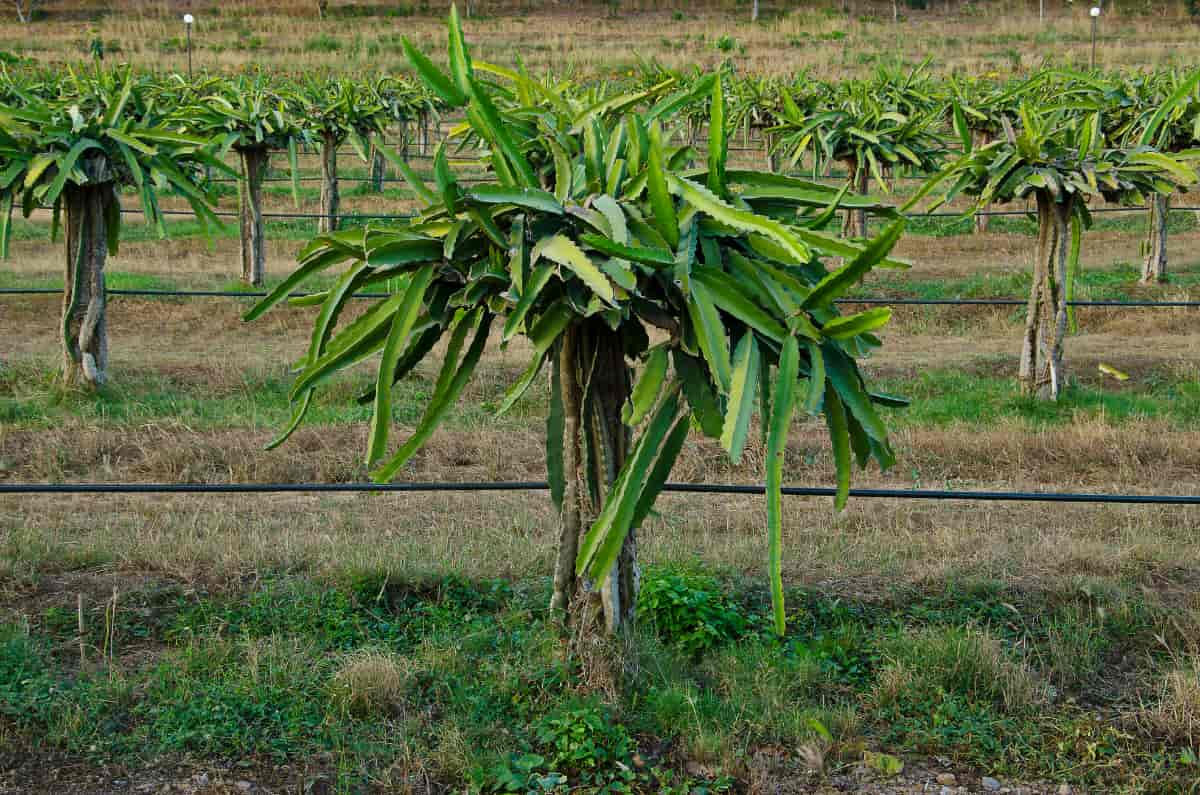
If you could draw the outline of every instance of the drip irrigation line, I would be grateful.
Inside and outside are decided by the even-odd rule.
[[[411,214],[405,215],[399,214],[341,213],[334,215],[340,220],[353,220],[357,219],[376,220],[403,220],[410,219],[417,216]],[[260,214],[264,218],[314,220],[328,217],[323,213],[304,213],[264,212]],[[166,216],[196,216],[192,210],[180,210],[160,209],[159,214]],[[213,215],[219,218],[240,218],[240,213],[232,211],[214,210]],[[135,208],[121,208],[120,213],[140,216],[144,215],[143,210]],[[52,208],[39,208],[48,210]]]
[[[835,304],[885,306],[1026,306],[1029,300],[1020,298],[930,299],[894,297],[835,298]],[[234,298],[261,298],[268,295],[268,291],[203,290],[146,289],[108,289],[105,294],[113,296],[148,297],[211,297]],[[1073,300],[1065,303],[1073,307],[1114,308],[1191,308],[1200,307],[1200,301],[1156,301],[1142,300],[1120,301]],[[62,293],[61,288],[18,288],[0,288],[0,295],[57,295]],[[380,300],[393,297],[392,293],[375,292],[354,293],[349,297],[355,299]],[[309,292],[294,292],[287,295],[289,299],[306,298],[318,294]]]
[[[403,493],[458,492],[547,491],[550,485],[543,481],[493,481],[489,482],[298,483],[0,483],[0,494],[235,494],[397,492]],[[982,491],[859,488],[850,490],[850,497],[891,499],[1036,502],[1114,504],[1200,505],[1200,495],[1147,495],[1058,492]],[[764,495],[767,489],[760,485],[684,483],[667,483],[662,490],[669,493],[736,495]],[[781,491],[786,496],[833,497],[837,490],[830,487],[785,487]]]
[[[1034,215],[1035,211],[1031,210],[992,210],[982,211],[969,215],[961,212],[949,211],[939,211],[903,214],[906,218],[941,217],[957,217],[965,220],[970,217],[1015,216],[1027,216]],[[1101,207],[1089,209],[1089,214],[1113,213],[1148,212],[1150,208],[1144,207],[1130,206],[1126,207]],[[1169,212],[1200,211],[1200,206],[1168,206]]]
[[[1026,306],[1029,299],[1015,298],[940,299],[869,297],[871,298],[850,298],[836,299],[834,303],[847,304],[903,306]],[[1072,300],[1065,302],[1067,306],[1076,307],[1141,308],[1153,307],[1169,308],[1200,307],[1200,301],[1153,301],[1141,300],[1119,301],[1083,300]]]
[[[380,180],[375,180],[370,177],[348,176],[340,176],[336,179],[339,183],[352,182],[368,183],[379,181],[386,183],[405,183],[404,179],[396,177],[385,177]],[[456,180],[461,184],[490,184],[496,182],[495,178],[466,177]],[[289,183],[293,181],[291,177],[281,176],[265,177],[262,181],[266,183]],[[240,184],[241,180],[232,178],[216,178],[207,181],[212,184]],[[298,176],[297,181],[302,182],[318,182],[324,180],[320,175]]]
[[[988,210],[969,215],[953,211],[940,211],[902,214],[904,218],[913,219],[939,217],[965,219],[972,217],[1029,216],[1033,211],[1023,210]],[[385,214],[352,212],[334,214],[340,220],[407,220],[417,217],[417,214]],[[262,212],[261,217],[268,219],[314,220],[327,217],[325,213],[277,212]],[[1090,214],[1111,213],[1148,212],[1148,208],[1142,207],[1113,207],[1091,209]],[[159,214],[165,216],[196,216],[192,210],[182,210],[160,209]],[[238,212],[226,210],[213,210],[213,216],[220,218],[241,218]],[[1169,207],[1169,212],[1200,212],[1200,206]],[[130,215],[144,215],[144,210],[137,208],[120,208],[119,213]],[[48,207],[39,207],[43,210],[52,210]]]

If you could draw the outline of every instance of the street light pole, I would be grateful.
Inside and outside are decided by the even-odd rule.
[[[192,26],[194,22],[194,16],[188,13],[183,16],[183,21],[185,25],[186,35],[186,42],[188,65],[188,72],[189,80],[191,80],[193,71],[192,60],[192,45],[191,36]]]
[[[1091,25],[1091,68],[1093,71],[1096,67],[1096,45],[1098,20],[1102,9],[1098,6],[1094,6],[1090,9]]]

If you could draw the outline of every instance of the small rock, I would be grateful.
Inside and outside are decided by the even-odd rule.
[[[1062,783],[1059,787],[1057,791],[1059,795],[1072,795],[1073,789],[1071,785],[1067,783]]]
[[[244,792],[249,791],[253,788],[253,784],[251,782],[243,780],[235,781],[235,787],[239,790]]]
[[[957,779],[955,775],[947,772],[938,774],[936,778],[937,783],[944,786],[951,787],[955,786],[957,783]]]
[[[984,789],[991,792],[995,792],[1001,790],[1001,784],[997,779],[990,777],[982,777],[981,784]]]

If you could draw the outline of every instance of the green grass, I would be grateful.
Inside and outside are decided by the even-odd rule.
[[[165,277],[141,273],[136,273],[105,269],[106,284],[109,289],[172,290],[180,288],[178,282]],[[63,289],[63,277],[28,276],[6,269],[0,268],[0,288]]]
[[[236,217],[222,218],[222,225],[206,227],[189,216],[168,216],[164,223],[167,239],[176,240],[238,239],[239,234]],[[269,239],[306,241],[316,234],[315,220],[282,218],[278,219],[268,219],[264,222],[265,232]],[[122,243],[151,242],[161,240],[156,227],[145,223],[141,217],[126,213],[121,230]],[[13,241],[43,241],[50,244],[50,224],[17,218],[13,220],[11,233]],[[294,210],[280,209],[272,212],[295,212]],[[120,253],[110,259],[119,263]],[[63,245],[61,235],[57,245]]]
[[[26,364],[0,369],[0,421],[16,427],[48,427],[70,417],[111,426],[137,426],[150,422],[177,421],[200,431],[244,427],[272,430],[284,428],[293,409],[288,401],[289,379],[245,373],[241,382],[219,391],[201,384],[188,385],[146,370],[129,372],[94,396],[65,395],[56,390],[53,370]],[[1056,404],[1021,397],[1013,377],[976,374],[959,369],[939,368],[908,378],[883,378],[875,385],[881,391],[911,398],[911,407],[888,411],[888,421],[897,427],[939,427],[959,423],[984,429],[1004,420],[1020,420],[1032,430],[1099,417],[1113,426],[1140,419],[1159,419],[1185,429],[1200,425],[1200,384],[1189,378],[1162,375],[1146,377],[1144,383],[1115,390],[1089,385],[1073,385]],[[546,410],[544,394],[531,392],[501,419],[494,416],[505,386],[502,382],[480,400],[460,401],[448,416],[445,427],[454,429],[527,427],[538,422]],[[305,422],[312,425],[368,423],[372,409],[354,399],[372,384],[368,371],[353,371],[333,381],[316,399]],[[393,420],[410,428],[417,423],[433,390],[430,377],[419,375],[402,380],[395,389]]]
[[[877,386],[884,392],[903,395],[913,401],[906,409],[890,412],[888,420],[898,426],[942,426],[961,423],[980,428],[992,427],[998,422],[1015,419],[1025,422],[1031,430],[1049,426],[1073,424],[1087,418],[1101,418],[1113,425],[1139,419],[1162,419],[1182,428],[1195,428],[1200,421],[1200,384],[1190,379],[1153,379],[1137,390],[1113,391],[1087,385],[1072,385],[1057,402],[1041,401],[1020,396],[1014,377],[985,376],[956,369],[929,370],[911,379],[882,379]]]
[[[857,764],[865,750],[899,753],[915,750],[973,764],[999,776],[1170,791],[1192,774],[1180,749],[1111,723],[1083,704],[1102,695],[1094,671],[1060,649],[1062,627],[1088,626],[1096,649],[1142,658],[1147,679],[1172,665],[1156,639],[1170,617],[1133,588],[1104,596],[1079,593],[1033,596],[988,583],[925,593],[897,593],[877,602],[836,599],[806,590],[790,594],[789,635],[781,642],[765,631],[766,595],[699,571],[651,568],[640,612],[645,619],[630,648],[638,664],[621,675],[617,690],[589,688],[580,658],[567,654],[545,611],[548,580],[474,582],[447,575],[400,583],[380,572],[346,573],[332,583],[270,573],[247,591],[212,595],[175,586],[121,595],[133,607],[114,633],[117,655],[109,666],[92,647],[90,668],[80,672],[72,616],[56,607],[0,629],[0,714],[30,746],[59,747],[104,761],[142,761],[166,754],[289,762],[333,753],[341,790],[358,791],[396,766],[423,771],[437,781],[485,790],[522,791],[535,780],[618,791],[723,791],[757,747],[817,747],[831,767]],[[674,619],[701,624],[708,605],[721,604],[743,616],[737,627],[698,650],[673,624],[652,621],[664,585],[683,599],[670,612]],[[1069,682],[1070,701],[1048,686],[1049,682]],[[684,762],[701,761],[703,775]]]
[[[969,235],[973,233],[974,224],[973,219],[956,215],[910,217],[905,231],[910,234],[942,238]],[[1127,212],[1094,214],[1092,231],[1113,231],[1126,233],[1140,237],[1147,233],[1147,215],[1139,209]],[[991,216],[988,232],[1015,234],[1037,237],[1037,223],[1035,214]],[[1194,231],[1199,227],[1193,211],[1171,211],[1168,221],[1168,234],[1175,234]],[[1006,206],[997,206],[993,209],[998,212],[1012,212],[1013,208]]]
[[[857,296],[886,296],[931,299],[1013,298],[1024,301],[1027,297],[1031,282],[1030,272],[1018,266],[1008,273],[981,273],[954,279],[931,279],[916,277],[907,272],[879,271],[870,275],[864,285],[857,288],[853,294]],[[1141,270],[1128,263],[1119,263],[1107,267],[1082,267],[1077,277],[1074,296],[1075,300],[1094,300],[1117,301],[1135,298],[1143,300],[1164,300],[1180,290],[1200,288],[1200,262],[1172,266],[1168,285],[1143,286],[1138,284]],[[1014,306],[1014,314],[1024,312],[1024,306]]]
[[[254,287],[238,279],[231,279],[226,274],[180,274],[179,277],[121,270],[119,257],[109,260],[105,270],[106,284],[110,290],[152,289],[157,290],[211,290],[245,292],[259,292],[270,289],[284,280],[282,275],[269,275],[263,287]],[[16,272],[10,269],[0,268],[0,288],[29,288],[62,290],[63,278],[59,275],[50,276],[43,273],[32,275]],[[317,274],[306,282],[300,292],[309,292],[327,289],[336,281],[336,274]],[[217,298],[211,298],[178,296],[153,299],[175,302],[187,300],[222,300]],[[238,266],[236,260],[230,263],[230,273],[234,272]],[[371,292],[382,292],[384,288],[380,288]]]
[[[69,416],[108,426],[136,426],[146,422],[167,421],[180,422],[196,429],[211,430],[245,427],[280,431],[287,423],[293,408],[288,400],[289,379],[249,375],[226,391],[216,392],[202,384],[182,385],[171,378],[151,373],[127,373],[119,382],[101,389],[95,396],[64,394],[55,387],[53,370],[31,366],[0,367],[0,421],[15,426],[45,427]],[[371,405],[359,405],[355,399],[373,384],[373,377],[362,370],[337,378],[312,404],[306,422],[310,424],[363,424],[370,420]],[[541,410],[532,397],[521,400],[502,420],[494,417],[503,392],[499,389],[480,402],[462,401],[449,414],[444,427],[461,429],[513,427],[529,423]],[[393,422],[412,427],[418,423],[432,394],[432,379],[414,375],[399,383],[393,393]]]

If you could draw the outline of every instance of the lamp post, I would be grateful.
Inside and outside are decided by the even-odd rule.
[[[1094,70],[1096,66],[1096,44],[1098,20],[1102,9],[1098,6],[1094,6],[1090,8],[1091,26],[1091,69]]]
[[[188,69],[189,81],[192,77],[192,47],[191,36],[192,26],[194,22],[194,16],[190,13],[186,13],[183,17],[183,21],[185,26],[186,36],[186,43],[188,63]]]

